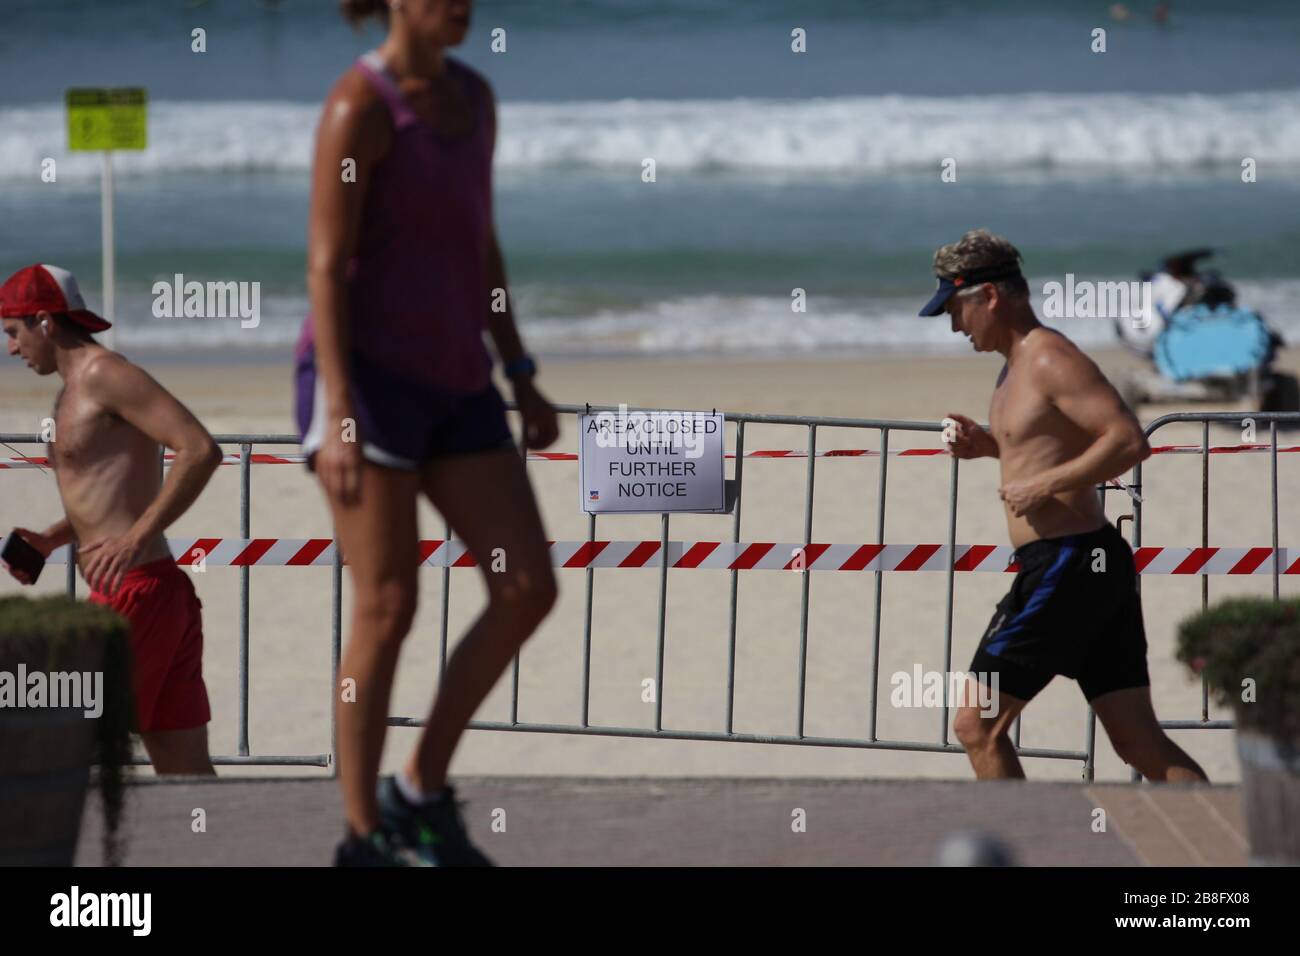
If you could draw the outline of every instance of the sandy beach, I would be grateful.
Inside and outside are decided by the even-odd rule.
[[[925,421],[959,410],[984,421],[997,357],[967,357],[548,361],[538,381],[553,401]],[[878,687],[870,681],[874,575],[814,571],[810,582],[805,735],[865,738],[875,690],[879,739],[938,742],[941,710],[890,706],[890,674],[944,668],[944,574],[926,572],[885,574]],[[970,777],[965,756],[877,750],[477,731],[467,734],[453,764],[453,774]],[[250,742],[254,754],[316,754],[330,751],[329,568],[258,568],[251,573]],[[797,733],[800,576],[792,572],[752,571],[740,574],[733,728],[742,733],[785,735]],[[729,573],[711,570],[674,570],[669,573],[662,724],[672,730],[721,731],[726,722]],[[655,705],[642,700],[642,682],[656,673],[658,568],[597,570],[593,602],[590,720],[594,726],[653,727]],[[292,432],[288,363],[172,364],[148,365],[216,434]],[[580,722],[585,572],[562,570],[559,606],[522,653],[518,719],[530,723]],[[1202,691],[1173,658],[1176,622],[1200,606],[1199,577],[1146,576],[1143,585],[1155,708],[1162,719],[1198,719]],[[238,658],[238,571],[216,566],[194,577],[204,605],[206,678],[213,704],[212,752],[235,753]],[[1268,455],[1219,455],[1211,460],[1210,544],[1256,547],[1270,544]],[[818,458],[813,541],[836,543],[874,542],[879,459]],[[888,474],[887,543],[942,543],[947,533],[947,458],[892,458]],[[748,460],[744,472],[742,541],[801,541],[806,460]],[[299,465],[265,465],[253,469],[251,525],[255,537],[327,537],[328,516],[316,484]],[[1144,545],[1199,545],[1200,458],[1184,455],[1154,458],[1147,466]],[[406,646],[390,714],[424,715],[436,683],[442,571],[424,569],[417,622]],[[1076,684],[1058,678],[1027,710],[1020,739],[1023,746],[1082,751],[1087,711]],[[957,542],[1005,544],[995,464],[981,460],[960,466]],[[952,668],[963,670],[1010,575],[957,574],[954,598]],[[529,465],[551,539],[585,539],[587,522],[575,499],[576,462],[534,462]],[[13,365],[0,372],[0,429],[7,433],[37,431],[59,385]],[[238,469],[224,466],[170,536],[239,536]],[[53,474],[35,470],[5,471],[0,524],[44,527],[59,516]],[[1238,778],[1231,733],[1211,730],[1174,733],[1216,782]],[[477,612],[484,594],[476,571],[451,573],[450,632],[453,641]],[[1289,546],[1300,473],[1292,454],[1279,456],[1280,545]],[[605,516],[597,520],[597,539],[658,539],[658,516]],[[674,540],[728,540],[731,516],[682,515],[670,522]],[[746,448],[804,448],[805,428],[749,425]],[[1211,577],[1209,596],[1270,593],[1270,577]],[[877,447],[875,432],[823,427],[818,448]],[[1027,759],[1026,773],[1038,779],[1079,779],[1076,761]],[[508,673],[479,712],[479,720],[509,720],[511,679]],[[1127,780],[1127,773],[1098,728],[1097,779]],[[397,767],[416,738],[411,728],[391,729],[384,767]],[[936,447],[936,435],[894,433],[890,447]],[[1159,443],[1200,441],[1199,425],[1162,430]],[[442,520],[425,504],[420,517],[422,538],[443,537]],[[1098,353],[1097,360],[1110,375],[1134,366],[1122,353]],[[35,590],[45,593],[63,588],[63,568],[50,567]],[[568,415],[557,450],[575,451],[574,420]],[[1214,429],[1211,444],[1238,443],[1239,430]],[[1109,515],[1130,513],[1126,495],[1109,495]],[[1291,351],[1279,365],[1295,369],[1300,356]],[[1144,422],[1169,409],[1146,408]],[[264,772],[223,767],[222,774]],[[1299,589],[1284,578],[1284,596]],[[20,589],[6,578],[2,594]]]

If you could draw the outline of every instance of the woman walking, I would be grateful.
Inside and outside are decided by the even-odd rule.
[[[387,21],[388,36],[338,80],[324,104],[314,158],[308,252],[310,310],[297,346],[296,401],[304,452],[326,495],[353,584],[354,602],[340,679],[354,681],[354,696],[341,697],[338,707],[338,766],[349,832],[335,854],[337,865],[488,865],[488,859],[468,841],[447,772],[456,744],[478,706],[555,602],[556,588],[538,507],[506,421],[504,402],[491,380],[492,360],[482,336],[490,332],[522,415],[526,447],[546,448],[559,434],[554,410],[533,384],[535,364],[524,350],[509,307],[504,269],[492,219],[491,168],[496,126],[494,96],[481,75],[443,53],[463,40],[469,26],[470,0],[341,0],[342,13],[355,24],[372,15]],[[452,653],[425,728],[403,772],[377,783],[392,684],[400,649],[417,608],[417,497],[424,494],[473,553],[487,581],[488,604]]]

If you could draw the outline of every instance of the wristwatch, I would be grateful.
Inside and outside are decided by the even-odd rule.
[[[536,361],[529,355],[526,354],[504,365],[504,373],[507,378],[513,380],[522,376],[532,377],[537,373]]]

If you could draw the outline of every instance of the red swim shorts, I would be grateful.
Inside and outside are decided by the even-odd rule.
[[[136,705],[137,730],[143,732],[189,729],[205,725],[210,719],[209,702],[201,670],[203,639],[201,621],[201,603],[188,575],[170,557],[135,567],[126,572],[116,593],[112,597],[93,591],[88,600],[111,608],[129,620],[133,667],[132,683]]]

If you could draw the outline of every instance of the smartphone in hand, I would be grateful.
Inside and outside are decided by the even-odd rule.
[[[0,558],[12,576],[24,584],[35,584],[45,564],[45,558],[36,548],[16,533],[11,532],[0,543]]]

